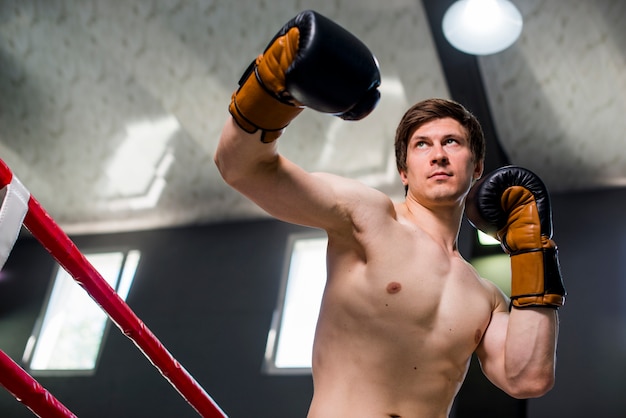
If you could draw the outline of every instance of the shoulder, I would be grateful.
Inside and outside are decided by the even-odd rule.
[[[504,293],[496,284],[489,280],[481,277],[479,279],[484,287],[488,293],[490,297],[493,312],[508,312],[509,298]]]
[[[329,173],[319,173],[312,174],[320,179],[331,188],[336,199],[337,204],[351,213],[357,213],[361,211],[371,212],[375,213],[381,211],[389,213],[391,212],[395,213],[394,205],[390,197],[381,191],[363,183],[361,181]]]
[[[327,185],[332,196],[334,218],[341,221],[325,229],[330,234],[335,233],[341,236],[350,236],[354,237],[355,233],[362,234],[379,230],[397,219],[395,206],[391,198],[380,190],[371,187],[357,180],[343,177],[334,174],[324,173],[311,173]]]
[[[497,357],[502,351],[508,328],[509,312],[509,299],[502,291],[499,287],[489,280],[481,278],[481,280],[490,297],[491,309],[491,316],[480,343],[476,350],[482,364],[494,355]]]

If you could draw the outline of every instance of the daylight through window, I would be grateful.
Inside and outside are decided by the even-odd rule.
[[[326,237],[314,236],[296,236],[290,239],[289,249],[279,301],[269,335],[265,363],[265,370],[270,373],[306,373],[310,371],[311,363],[313,339],[323,291],[326,279],[326,249],[327,241]]]
[[[84,289],[62,268],[58,267],[46,306],[28,343],[24,355],[24,360],[30,371],[34,373],[59,372],[67,374],[73,372],[92,372],[96,366],[107,323],[107,315],[88,295]],[[124,301],[128,295],[141,252],[133,250],[126,252],[114,252],[85,254],[87,259],[120,296]]]

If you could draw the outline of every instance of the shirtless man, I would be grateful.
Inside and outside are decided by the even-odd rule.
[[[463,107],[451,101],[437,99],[424,101],[408,110],[398,128],[396,140],[399,173],[407,192],[404,202],[394,203],[383,193],[358,182],[330,174],[306,172],[278,153],[276,139],[304,105],[349,119],[358,119],[370,113],[378,100],[378,69],[374,58],[364,55],[362,44],[332,22],[313,12],[303,12],[287,24],[243,77],[229,107],[232,116],[225,124],[214,159],[225,181],[278,219],[325,230],[328,236],[327,280],[314,342],[312,371],[315,390],[308,418],[354,417],[359,418],[446,418],[465,376],[472,353],[476,352],[486,376],[506,393],[519,398],[540,397],[553,386],[558,325],[557,308],[563,303],[564,289],[546,291],[542,281],[544,268],[541,248],[526,252],[518,237],[540,231],[530,197],[531,226],[526,218],[521,230],[511,212],[528,213],[528,201],[493,213],[476,211],[477,224],[498,228],[498,236],[507,242],[507,251],[532,267],[522,280],[513,272],[513,288],[525,294],[528,279],[543,289],[526,300],[522,297],[510,310],[508,298],[491,283],[483,279],[458,253],[457,239],[468,192],[483,170],[484,139],[479,123]],[[337,66],[359,73],[345,79]],[[488,182],[481,194],[493,193],[494,185]],[[332,96],[347,97],[347,104],[334,102]],[[540,255],[538,259],[515,255],[519,252]],[[553,242],[544,237],[545,245],[553,249]],[[331,61],[325,53],[338,54]],[[496,178],[497,190],[503,180]],[[323,72],[331,64],[334,71]]]

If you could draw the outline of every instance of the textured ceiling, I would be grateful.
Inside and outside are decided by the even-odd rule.
[[[500,141],[511,161],[537,172],[554,192],[619,186],[626,187],[626,150],[624,136],[626,127],[626,2],[619,0],[585,1],[521,0],[516,2],[525,19],[523,34],[518,42],[502,53],[480,58],[479,62]]]
[[[280,140],[281,151],[307,169],[330,171],[359,179],[398,198],[402,193],[393,162],[392,142],[395,127],[404,110],[415,101],[429,97],[452,97],[441,66],[446,58],[436,47],[423,5],[416,0],[257,1],[201,0],[55,1],[0,1],[0,156],[67,233],[108,232],[204,223],[263,216],[260,210],[223,184],[213,164],[212,154],[227,113],[228,100],[242,71],[286,21],[302,10],[312,8],[340,23],[364,41],[378,58],[383,79],[381,103],[369,117],[359,122],[349,122],[308,111],[293,122]],[[626,129],[626,28],[626,2],[571,0],[514,0],[526,20],[521,39],[505,52],[477,59],[498,139],[510,161],[538,172],[554,192],[626,185],[626,157],[622,137]]]

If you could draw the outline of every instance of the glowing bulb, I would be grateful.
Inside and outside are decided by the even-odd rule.
[[[512,45],[520,35],[523,27],[523,19],[517,8],[509,0],[460,0],[451,5],[444,16],[442,24],[444,35],[455,48],[467,53],[477,55],[487,55],[502,51]]]

